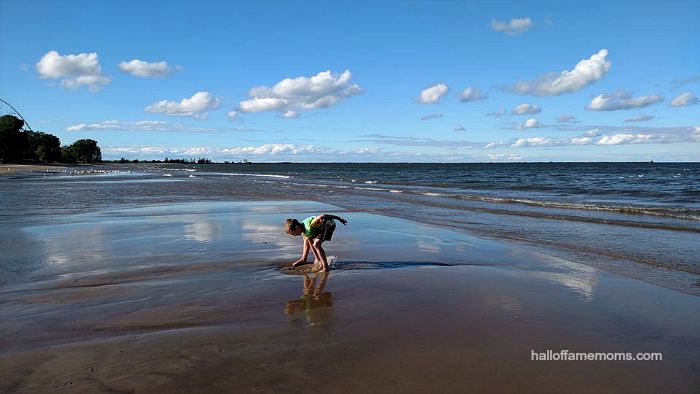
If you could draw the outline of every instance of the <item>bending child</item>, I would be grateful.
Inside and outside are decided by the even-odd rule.
[[[320,262],[322,265],[321,272],[328,272],[328,264],[325,252],[322,246],[322,242],[331,240],[335,227],[335,219],[346,225],[348,221],[338,216],[325,214],[319,214],[321,215],[308,217],[302,223],[295,219],[286,219],[285,232],[290,235],[297,236],[303,235],[303,242],[302,257],[291,265],[295,267],[306,263],[309,250],[313,252],[315,258],[315,262]]]

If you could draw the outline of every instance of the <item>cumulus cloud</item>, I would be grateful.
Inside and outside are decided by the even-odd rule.
[[[587,130],[584,134],[584,136],[592,137],[596,137],[601,135],[602,133],[600,130],[600,129],[595,128],[597,129],[593,129]]]
[[[561,114],[556,120],[557,123],[574,123],[576,122],[576,118],[572,115],[568,114]]]
[[[466,131],[467,129],[462,125],[458,125],[452,130],[456,132]]]
[[[329,71],[324,71],[310,77],[285,78],[271,87],[265,86],[252,87],[248,94],[251,99],[240,102],[239,107],[241,112],[279,112],[284,118],[293,118],[298,117],[301,111],[317,109],[330,107],[347,98],[360,93],[361,89],[358,85],[350,83],[351,73],[348,69],[338,75],[334,74]]]
[[[484,145],[483,148],[487,149],[491,149],[500,147],[504,147],[509,145],[509,143],[502,141],[498,141],[496,142],[491,142]]]
[[[570,145],[587,145],[592,143],[593,139],[592,137],[586,136],[581,136],[577,137],[573,137],[570,141]]]
[[[670,106],[676,107],[694,105],[700,104],[700,100],[691,92],[685,92],[673,99]]]
[[[630,93],[623,90],[621,90],[611,94],[604,94],[594,97],[584,109],[598,111],[608,111],[625,110],[639,108],[643,108],[658,103],[664,99],[658,95],[651,95],[636,97],[632,97]]]
[[[524,18],[512,18],[509,22],[501,21],[494,19],[491,22],[491,27],[494,31],[503,32],[511,36],[515,36],[520,34],[530,29],[533,25],[532,20],[528,17]]]
[[[596,143],[598,145],[609,145],[632,144],[650,142],[653,138],[653,136],[648,134],[615,134],[613,135],[607,135],[600,138]]]
[[[81,53],[76,55],[72,54],[62,56],[56,51],[52,50],[43,55],[35,68],[41,79],[55,79],[60,80],[60,86],[70,89],[76,89],[83,85],[87,85],[90,92],[96,92],[100,90],[102,86],[111,82],[111,78],[103,74],[99,62],[97,53]]]
[[[601,49],[598,53],[594,54],[590,58],[582,60],[571,70],[565,70],[559,73],[551,72],[531,82],[521,81],[512,86],[506,87],[506,90],[521,94],[540,96],[554,96],[563,94],[576,92],[596,81],[602,79],[610,70],[611,64],[606,58],[608,54],[608,49]]]
[[[423,90],[417,100],[419,103],[426,104],[432,104],[436,103],[447,93],[449,89],[447,85],[443,83],[440,83],[429,87]]]
[[[649,121],[655,118],[655,116],[643,114],[641,114],[632,118],[626,119],[623,121],[628,122],[644,122]]]
[[[695,126],[691,134],[691,138],[692,140],[700,142],[700,126]]]
[[[463,102],[469,102],[474,101],[481,100],[486,98],[479,89],[471,87],[467,87],[461,92],[460,97],[460,101]]]
[[[538,120],[533,118],[529,118],[518,126],[519,129],[540,128],[542,125]]]
[[[119,68],[124,72],[126,72],[134,76],[144,78],[165,77],[169,75],[174,71],[182,69],[178,66],[173,67],[168,65],[167,61],[152,62],[148,62],[137,59],[134,59],[128,62],[124,61],[119,64]]]
[[[543,137],[532,137],[530,138],[522,139],[517,139],[511,146],[512,148],[527,147],[552,146],[561,144],[549,138]]]
[[[145,109],[146,112],[159,113],[171,116],[183,116],[192,117],[200,119],[205,119],[208,115],[208,111],[219,107],[220,101],[209,92],[198,92],[189,98],[184,98],[179,102],[166,100],[162,100],[149,105]]]
[[[238,112],[234,110],[233,110],[231,111],[230,111],[226,114],[229,119],[232,120],[237,118],[238,114]]]
[[[437,118],[443,118],[443,113],[435,113],[433,114],[429,114],[421,117],[420,120],[423,121],[432,119]]]
[[[511,113],[515,115],[535,114],[541,112],[541,108],[536,105],[532,105],[527,103],[524,103],[519,105],[512,109]]]

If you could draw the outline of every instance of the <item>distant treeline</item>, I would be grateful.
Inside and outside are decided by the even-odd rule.
[[[190,164],[210,164],[214,163],[233,164],[237,162],[230,161],[218,162],[213,161],[208,158],[200,158],[196,159],[192,158],[185,159],[183,158],[175,159],[171,159],[166,157],[162,160],[143,160],[135,159],[131,160],[123,157],[118,160],[108,161],[104,161],[106,162],[119,163],[123,164],[128,163],[167,163]],[[245,159],[237,163],[242,164],[248,164],[252,163]]]
[[[49,133],[22,130],[25,121],[11,115],[0,116],[0,163],[22,163],[33,162],[50,163],[54,162],[69,163],[95,163],[102,162],[101,151],[95,140],[89,139],[80,139],[71,145],[61,146],[59,138]]]

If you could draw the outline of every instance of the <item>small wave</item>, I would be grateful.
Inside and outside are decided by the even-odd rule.
[[[226,172],[228,173],[219,173],[217,174],[228,176],[241,176],[262,177],[275,178],[284,179],[289,179],[292,177],[287,175],[270,174],[266,174],[246,173],[232,173]]]
[[[173,175],[169,173],[166,173],[162,175],[165,177],[172,177]]]
[[[379,182],[375,180],[369,180],[364,182],[366,184],[376,184]]]
[[[401,193],[404,191],[400,190],[392,189],[388,191],[391,193]]]
[[[378,191],[387,191],[387,189],[371,187],[356,187],[353,189],[360,190]]]

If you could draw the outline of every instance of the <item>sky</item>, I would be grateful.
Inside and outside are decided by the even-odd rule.
[[[350,2],[270,1],[114,1],[0,1],[0,97],[19,111],[33,130],[53,133],[66,145],[84,137],[97,140],[105,159],[209,158],[217,161],[370,162],[613,161],[700,161],[700,2],[696,0],[642,1],[531,2],[509,1],[357,1]],[[3,113],[13,113],[2,104]]]

